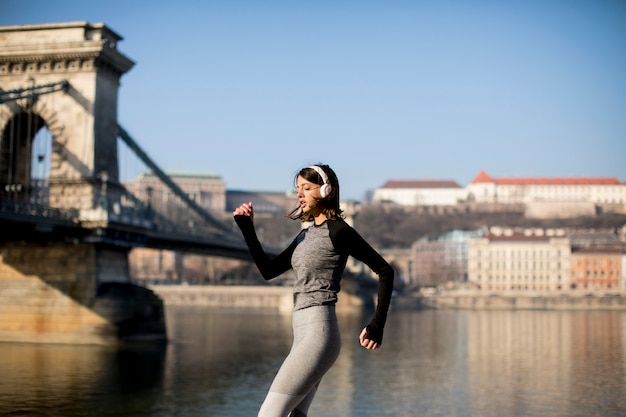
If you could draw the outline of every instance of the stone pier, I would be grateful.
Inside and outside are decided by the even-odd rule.
[[[56,243],[34,244],[7,243],[0,247],[0,341],[39,343],[114,344],[130,341],[165,341],[166,337],[163,302],[150,290],[130,284],[126,250],[99,244],[79,243]]]

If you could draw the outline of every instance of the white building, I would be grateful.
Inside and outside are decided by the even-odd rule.
[[[510,229],[492,228],[485,238],[470,240],[468,250],[468,280],[482,290],[498,292],[515,291],[561,291],[571,288],[570,251],[570,241],[562,230],[525,229]]]
[[[531,218],[559,218],[589,216],[595,216],[598,212],[626,214],[626,183],[612,177],[588,177],[568,178],[564,177],[542,178],[536,177],[514,178],[493,178],[482,170],[467,187],[463,188],[453,181],[447,180],[389,180],[381,187],[374,190],[373,202],[394,204],[410,207],[414,206],[453,207],[461,204],[497,207],[514,206],[524,209],[525,216]]]
[[[594,177],[563,178],[558,177],[548,178],[494,178],[488,175],[485,171],[481,171],[466,188],[468,197],[472,201],[480,203],[522,203],[527,204],[535,202],[580,202],[596,204],[626,204],[626,183],[622,182],[616,178]]]
[[[454,181],[448,180],[389,180],[381,187],[374,190],[373,197],[373,202],[387,202],[405,206],[453,206],[466,199],[467,191]]]

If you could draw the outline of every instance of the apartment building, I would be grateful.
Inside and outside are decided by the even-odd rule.
[[[623,265],[626,255],[623,248],[617,246],[613,247],[590,247],[572,248],[571,261],[571,274],[573,287],[580,289],[600,290],[626,290],[626,271],[624,271]]]
[[[619,230],[576,230],[568,233],[571,249],[571,275],[574,288],[585,290],[626,290],[626,225]]]
[[[484,231],[470,231],[454,230],[439,236],[431,236],[420,239],[411,246],[411,269],[407,286],[412,287],[421,287],[440,286],[451,282],[462,283],[468,281],[468,245],[470,240],[483,237]]]
[[[570,268],[570,242],[563,230],[523,229],[511,229],[494,227],[482,238],[470,241],[468,248],[468,281],[481,290],[497,292],[518,291],[558,291],[567,289],[572,287]]]

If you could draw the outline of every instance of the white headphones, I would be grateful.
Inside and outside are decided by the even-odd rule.
[[[329,182],[327,174],[326,174],[322,168],[316,165],[315,165],[308,167],[316,171],[322,179],[324,183],[320,188],[320,194],[322,198],[326,198],[330,194],[332,190],[332,186]]]

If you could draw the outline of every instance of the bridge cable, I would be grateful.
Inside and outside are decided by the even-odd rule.
[[[32,152],[33,146],[34,136],[36,132],[33,131],[33,112],[34,98],[29,98],[26,103],[25,110],[27,109],[28,113],[27,118],[26,141],[26,153],[25,151],[26,158],[24,158],[26,166],[24,170],[24,174],[26,180],[24,185],[28,191],[27,192],[27,196],[30,195],[30,191],[32,183],[32,175],[33,163],[32,165],[33,157]],[[31,78],[33,82],[35,80]]]
[[[194,201],[167,175],[158,167],[130,136],[125,129],[118,125],[118,129],[119,135],[129,147],[152,171],[172,192],[184,202],[204,220],[208,223],[216,227],[221,231],[229,235],[233,234],[232,229],[227,225],[216,219]]]
[[[7,176],[7,187],[8,187],[7,191],[10,192],[12,186],[13,181],[14,163],[15,163],[14,158],[14,153],[15,131],[15,123],[16,125],[15,117],[13,117],[8,121],[9,133],[9,153],[8,151],[9,164]]]
[[[48,94],[58,91],[66,91],[69,87],[69,83],[66,79],[62,81],[43,85],[4,91],[0,91],[0,104],[14,101],[22,99],[33,98],[37,97],[41,95]]]

